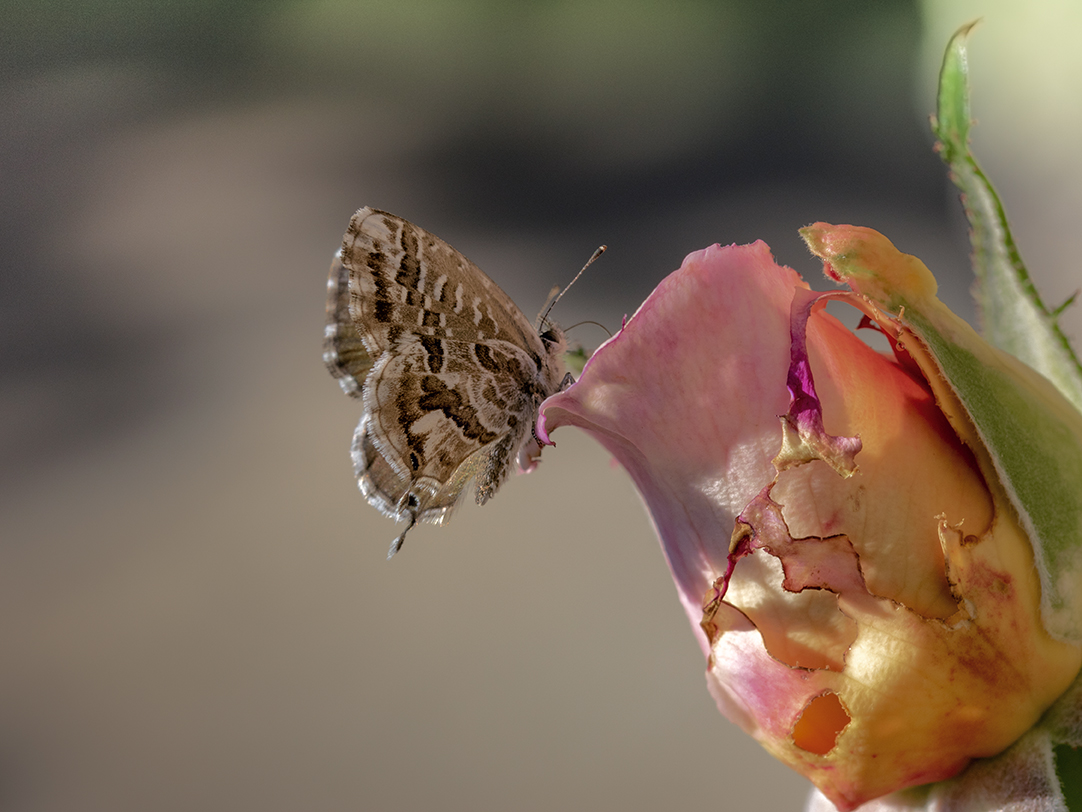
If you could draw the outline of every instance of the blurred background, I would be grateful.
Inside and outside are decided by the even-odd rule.
[[[872,225],[934,269],[948,303],[972,317],[965,224],[927,130],[939,60],[951,31],[977,16],[985,19],[971,39],[977,154],[1004,196],[1024,257],[1051,305],[1080,286],[1077,216],[1082,198],[1082,8],[1076,2],[645,0],[354,0],[5,0],[0,6],[0,810],[650,810],[676,808],[799,810],[808,786],[718,714],[705,688],[703,665],[647,519],[627,478],[586,436],[565,429],[536,474],[512,479],[484,510],[466,504],[447,528],[419,527],[394,562],[383,561],[395,528],[357,494],[347,450],[360,407],[342,394],[320,361],[326,270],[353,211],[366,204],[394,211],[451,242],[490,274],[533,317],[552,285],[566,282],[600,242],[611,247],[557,308],[563,325],[594,318],[613,329],[687,253],[709,244],[767,240],[778,259],[820,285],[821,276],[795,231],[814,220]],[[572,336],[594,347],[605,335],[587,325]],[[1082,333],[1077,309],[1064,320],[1069,335]]]

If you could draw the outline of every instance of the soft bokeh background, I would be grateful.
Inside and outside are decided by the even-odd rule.
[[[16,810],[514,810],[799,809],[807,786],[716,713],[704,686],[703,664],[632,486],[589,439],[567,430],[535,475],[513,479],[484,510],[467,505],[447,528],[420,527],[393,563],[382,560],[395,527],[362,502],[352,479],[347,447],[359,410],[326,374],[320,358],[326,268],[352,212],[364,203],[395,211],[448,240],[489,272],[532,315],[602,241],[611,249],[561,303],[556,317],[566,325],[589,317],[615,327],[688,252],[711,243],[767,239],[780,261],[819,278],[795,231],[814,219],[874,226],[931,265],[951,302],[968,315],[968,248],[960,214],[926,132],[939,58],[951,30],[983,15],[972,42],[978,153],[1002,191],[1036,280],[1055,303],[1079,286],[1082,16],[1073,2],[668,0],[551,2],[276,0],[11,0],[0,3],[0,704],[0,808]],[[604,336],[588,325],[574,335],[591,346]]]

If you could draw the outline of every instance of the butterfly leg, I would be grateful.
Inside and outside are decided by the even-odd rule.
[[[555,447],[555,442],[551,441],[548,443],[543,443],[537,433],[537,424],[536,421],[531,424],[531,432],[533,439],[537,445],[538,449],[543,449],[545,445],[549,445]]]
[[[517,434],[508,434],[495,443],[488,455],[484,468],[477,474],[475,500],[478,505],[484,505],[495,492],[506,478],[511,466],[512,455],[521,435]]]

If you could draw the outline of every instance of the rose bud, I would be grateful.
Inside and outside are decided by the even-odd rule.
[[[988,345],[935,298],[935,281],[925,267],[871,230],[816,224],[803,234],[814,252],[826,260],[828,275],[852,285],[855,292],[814,293],[791,269],[776,265],[766,245],[715,246],[690,254],[588,363],[579,382],[543,403],[537,433],[543,443],[559,425],[577,425],[601,442],[629,472],[653,519],[679,593],[707,661],[707,684],[722,712],[813,783],[842,812],[887,793],[956,776],[974,759],[997,755],[1026,733],[1079,673],[1082,584],[1082,417],[1043,377]],[[876,352],[822,308],[829,298],[856,305],[891,344],[891,354]]]

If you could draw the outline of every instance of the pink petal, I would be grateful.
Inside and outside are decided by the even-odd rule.
[[[666,278],[617,335],[595,352],[578,383],[542,404],[539,431],[543,440],[559,425],[575,425],[587,430],[621,462],[634,480],[661,535],[665,553],[686,609],[696,628],[701,615],[701,598],[726,567],[730,532],[736,516],[770,479],[781,433],[778,417],[789,407],[785,383],[789,361],[789,309],[795,287],[806,287],[793,270],[775,265],[768,247],[760,241],[748,246],[711,247],[687,256],[681,269]]]

